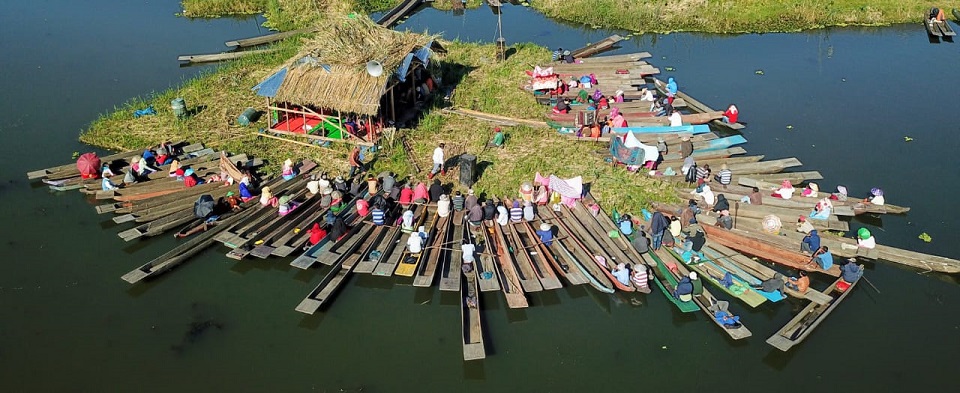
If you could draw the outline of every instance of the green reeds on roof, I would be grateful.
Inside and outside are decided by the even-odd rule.
[[[325,26],[311,39],[305,43],[303,50],[287,62],[288,74],[275,95],[276,100],[332,109],[342,112],[370,115],[377,114],[382,96],[390,85],[394,74],[408,54],[427,45],[437,37],[433,36],[395,31],[381,27],[364,15],[352,15],[330,16],[324,20]],[[367,73],[366,64],[371,61],[381,62],[384,71],[380,76],[374,77]]]

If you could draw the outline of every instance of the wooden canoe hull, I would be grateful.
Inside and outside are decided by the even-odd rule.
[[[728,230],[710,225],[702,225],[707,235],[708,241],[715,241],[730,248],[786,266],[807,271],[824,273],[835,277],[840,275],[839,269],[836,265],[825,271],[814,264],[810,264],[811,258],[797,251],[787,250],[766,242],[738,234],[738,230]]]

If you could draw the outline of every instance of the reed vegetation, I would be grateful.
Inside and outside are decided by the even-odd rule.
[[[530,2],[531,6],[550,17],[598,28],[617,28],[640,32],[661,32],[692,31],[718,33],[783,32],[827,27],[831,26],[872,25],[918,22],[933,5],[946,9],[960,7],[960,0],[930,0],[914,1],[892,0],[649,0],[622,1],[618,0],[539,0]]]

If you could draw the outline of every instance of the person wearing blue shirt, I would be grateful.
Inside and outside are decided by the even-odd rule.
[[[825,271],[830,269],[834,263],[832,254],[829,250],[827,246],[821,246],[815,254],[813,259],[821,269]]]
[[[550,247],[552,244],[553,239],[553,235],[550,224],[542,223],[540,226],[540,230],[536,231],[536,233],[541,241],[545,246]]]
[[[853,262],[849,262],[841,266],[841,278],[848,283],[853,283],[857,281],[860,276],[860,266]]]
[[[803,239],[801,246],[801,251],[810,254],[820,249],[820,238],[817,230],[811,230]]]

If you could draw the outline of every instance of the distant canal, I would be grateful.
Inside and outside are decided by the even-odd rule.
[[[293,309],[325,270],[298,271],[285,260],[233,261],[216,248],[146,285],[129,286],[118,277],[175,245],[169,237],[125,244],[114,234],[120,230],[79,193],[54,193],[26,181],[24,172],[70,161],[72,153],[91,149],[76,142],[78,132],[98,115],[134,96],[173,86],[205,69],[176,67],[178,54],[219,52],[224,40],[260,34],[255,19],[194,21],[174,17],[180,5],[174,0],[148,2],[49,0],[0,4],[0,53],[4,54],[0,85],[0,163],[0,386],[6,391],[346,391],[350,392],[487,391],[496,392],[630,390],[677,391],[875,391],[942,390],[955,385],[960,293],[955,277],[922,273],[882,263],[870,265],[866,275],[883,293],[862,285],[805,343],[784,355],[763,342],[802,305],[796,302],[762,306],[755,311],[733,304],[755,336],[743,342],[731,342],[701,315],[680,315],[660,294],[649,295],[639,306],[580,287],[531,296],[531,309],[509,312],[499,293],[482,296],[488,359],[464,365],[461,359],[458,296],[411,288],[408,281],[366,276],[353,278],[326,313],[305,317]],[[859,196],[876,185],[884,188],[889,202],[913,207],[908,216],[869,220],[880,243],[960,258],[953,196],[960,192],[956,164],[960,79],[956,75],[960,44],[930,44],[920,24],[877,28],[832,29],[805,33],[726,36],[683,34],[634,36],[619,52],[651,51],[650,61],[678,80],[681,89],[717,109],[735,101],[746,123],[747,151],[773,158],[798,157],[806,170],[821,170],[823,190],[843,184]],[[574,48],[616,32],[557,24],[524,7],[507,6],[502,17],[507,43],[526,42]],[[495,15],[483,7],[460,16],[426,9],[400,27],[442,33],[449,39],[491,41],[495,36]],[[922,231],[932,235],[931,244],[917,239]]]

